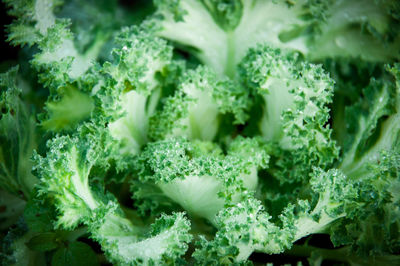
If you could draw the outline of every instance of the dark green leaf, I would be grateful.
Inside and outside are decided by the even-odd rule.
[[[57,248],[58,247],[57,238],[57,234],[52,232],[48,232],[33,237],[25,244],[32,250],[42,252],[49,251]]]
[[[28,202],[24,211],[24,218],[29,228],[33,232],[47,232],[53,230],[53,225],[52,218],[53,214],[51,209],[47,206],[36,199],[32,199],[28,201]]]
[[[68,246],[60,248],[55,252],[53,256],[51,265],[56,266],[72,266],[70,265],[79,266],[86,266],[99,265],[96,255],[89,245],[81,242],[71,242]]]

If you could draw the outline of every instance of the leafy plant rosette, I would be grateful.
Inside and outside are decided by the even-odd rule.
[[[137,1],[130,4],[117,1],[3,0],[14,23],[6,26],[8,42],[21,48],[17,60],[3,62],[0,78],[0,218],[1,260],[4,265],[95,265],[111,263],[117,265],[243,265],[274,262],[319,265],[330,262],[352,265],[400,265],[400,4],[393,0],[270,1],[266,0],[171,0]]]

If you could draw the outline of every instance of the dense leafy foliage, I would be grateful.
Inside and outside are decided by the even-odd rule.
[[[275,254],[291,257],[289,261],[319,265],[326,260],[353,265],[400,265],[400,3],[394,0],[293,0],[174,0],[134,1],[131,5],[112,0],[3,0],[14,20],[7,28],[9,44],[21,47],[21,55],[17,61],[3,63],[9,68],[0,77],[0,260],[5,265],[96,265],[110,263],[117,265],[247,265],[257,261],[252,254],[263,253],[262,263],[276,261]]]

